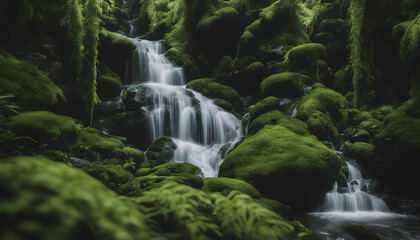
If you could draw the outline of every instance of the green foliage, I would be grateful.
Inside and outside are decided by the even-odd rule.
[[[146,224],[144,215],[134,209],[134,205],[118,197],[101,183],[79,170],[71,168],[62,163],[57,163],[42,157],[15,157],[0,160],[0,191],[8,194],[2,194],[0,208],[1,213],[0,220],[8,223],[0,227],[0,239],[41,239],[50,240],[59,238],[65,239],[151,239],[152,235]]]
[[[71,42],[72,48],[72,57],[71,55],[72,63],[76,66],[74,67],[76,74],[76,81],[78,82],[80,79],[82,70],[83,62],[83,53],[84,25],[83,27],[84,18],[82,14],[82,7],[79,0],[69,0],[66,4],[66,14],[62,20],[62,24],[67,27],[67,39]]]
[[[344,154],[344,156],[349,157],[354,159],[365,168],[371,169],[375,166],[376,162],[375,146],[373,144],[362,142],[356,142],[352,143],[347,143],[343,144],[340,150],[342,150]]]
[[[374,78],[372,73],[374,65],[373,57],[374,43],[372,39],[372,32],[375,25],[375,1],[361,0],[356,0],[351,2],[349,9],[349,12],[351,28],[349,38],[349,43],[350,55],[349,59],[353,72],[354,105],[357,107],[361,104],[365,104],[367,99],[367,94],[371,89]]]
[[[315,207],[322,202],[324,195],[330,188],[337,175],[340,164],[340,159],[335,153],[319,141],[313,136],[303,136],[296,133],[283,126],[278,125],[272,126],[268,125],[254,135],[248,137],[242,143],[229,153],[220,167],[219,176],[235,178],[251,183],[263,196],[275,199],[289,205],[296,211],[307,210]],[[269,184],[276,181],[275,185]],[[312,201],[306,201],[309,197]]]
[[[311,35],[314,29],[314,25],[315,25],[319,16],[326,8],[326,4],[321,2],[321,0],[304,0],[306,1],[299,2],[298,5],[298,16],[301,23],[304,27],[309,35]]]
[[[5,55],[0,54],[0,94],[14,94],[16,102],[21,106],[26,107],[43,107],[55,104],[60,101],[65,101],[65,98],[61,89],[54,84],[47,76],[30,63],[20,60],[9,54]]]
[[[297,134],[307,136],[309,135],[308,127],[305,123],[295,118],[286,115],[278,110],[274,110],[263,114],[259,116],[254,120],[252,122],[249,127],[248,131],[248,135],[252,135],[256,133],[267,125],[280,125],[285,127]]]
[[[69,117],[57,115],[50,112],[38,111],[33,112],[22,112],[18,114],[2,120],[1,124],[5,129],[9,130],[19,136],[27,136],[37,141],[48,145],[53,148],[63,148],[72,144],[76,141],[78,133],[78,128],[76,125],[75,120]]]

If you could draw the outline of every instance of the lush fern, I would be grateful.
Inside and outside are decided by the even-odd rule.
[[[302,1],[298,3],[298,16],[301,23],[306,30],[309,35],[311,35],[313,31],[314,26],[317,20],[319,15],[326,9],[327,4],[323,3],[321,3],[321,0],[305,0],[307,1]]]
[[[353,74],[354,101],[354,105],[358,107],[361,103],[365,103],[367,97],[367,93],[371,88],[374,78],[372,74],[372,70],[374,65],[373,57],[374,45],[372,38],[371,33],[375,24],[375,11],[374,0],[353,0],[348,10],[350,19],[351,29],[349,37],[349,41],[350,57],[349,61],[352,68]]]
[[[160,187],[143,193],[145,194],[136,200],[140,210],[149,218],[154,219],[154,225],[158,232],[165,232],[162,234],[173,239],[227,239],[231,240],[248,239],[252,240],[265,239],[297,239],[293,227],[278,215],[270,211],[253,201],[248,195],[240,194],[233,192],[226,197],[219,194],[208,194],[201,191],[184,185],[180,185],[172,182],[168,182]]]

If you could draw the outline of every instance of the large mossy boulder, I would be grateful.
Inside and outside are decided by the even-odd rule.
[[[344,120],[346,112],[344,110],[350,106],[349,102],[340,94],[330,89],[322,88],[317,88],[312,91],[309,95],[303,97],[299,104],[298,111],[296,117],[306,122],[310,117],[314,113],[318,111],[324,114],[334,123]]]
[[[281,98],[295,98],[304,95],[304,88],[312,85],[313,84],[312,80],[308,77],[304,75],[297,73],[290,72],[281,73],[272,75],[263,80],[260,86],[261,93],[263,97],[273,96]]]
[[[322,44],[312,43],[308,43],[290,49],[286,56],[287,69],[291,72],[297,72],[306,75],[310,77],[314,80],[322,83],[327,85],[331,87],[333,78],[331,71],[326,63],[327,52],[325,48]]]
[[[343,151],[344,156],[347,157],[351,158],[355,160],[362,166],[367,169],[371,170],[376,164],[376,157],[375,146],[372,144],[364,142],[355,142],[353,143],[347,143],[343,144],[340,150]]]
[[[384,157],[385,162],[388,166],[388,171],[382,173],[381,177],[385,179],[387,183],[393,186],[400,191],[419,197],[420,195],[420,190],[417,185],[420,180],[420,176],[417,171],[420,167],[420,162],[418,161],[420,154],[420,110],[414,106],[414,100],[410,100],[384,118],[385,127],[374,137],[374,142],[377,149],[377,153]]]
[[[248,135],[252,135],[256,133],[267,125],[280,125],[285,127],[299,135],[307,136],[311,133],[308,130],[308,126],[303,122],[295,118],[293,118],[277,110],[274,110],[263,114],[259,116],[255,119],[252,122],[249,126],[248,131]]]
[[[123,37],[111,32],[104,30],[102,30],[99,35],[100,43],[98,50],[99,53],[98,57],[102,63],[109,67],[112,71],[118,74],[121,78],[125,77],[126,67],[127,62],[131,59],[133,52],[136,47],[132,41],[127,38]]]
[[[0,120],[0,124],[3,128],[12,132],[18,136],[29,137],[41,144],[47,144],[49,147],[61,149],[68,147],[76,142],[78,136],[79,128],[76,124],[75,120],[69,117],[57,115],[51,112],[43,111],[34,111],[32,112],[22,112],[16,115]]]
[[[15,157],[0,160],[0,191],[8,194],[2,194],[0,208],[1,213],[0,220],[5,223],[0,228],[0,239],[41,239],[50,240],[59,238],[68,240],[75,239],[151,239],[150,232],[145,222],[146,217],[126,201],[118,197],[113,191],[108,189],[101,183],[80,170],[69,167],[62,163],[57,163],[42,157]]]
[[[202,79],[197,79],[189,82],[186,87],[195,91],[201,92],[204,96],[215,99],[222,99],[227,101],[232,104],[236,111],[241,112],[243,104],[241,98],[238,93],[234,88],[220,84],[212,80],[213,79],[204,78]]]
[[[250,136],[232,151],[228,155],[225,159],[220,168],[219,176],[239,179],[247,182],[251,184],[260,192],[262,196],[275,199],[290,206],[297,211],[304,211],[313,209],[321,204],[326,192],[329,191],[333,183],[336,179],[340,166],[340,158],[330,149],[317,140],[314,136],[303,136],[296,133],[281,125],[267,126],[254,135]]]
[[[0,95],[14,94],[16,103],[27,109],[46,108],[65,100],[62,90],[53,83],[47,76],[47,75],[40,71],[33,65],[25,61],[20,60],[9,54],[4,55],[0,53]]]
[[[256,103],[254,106],[250,107],[250,113],[251,121],[260,115],[274,110],[278,110],[280,107],[280,99],[276,97],[270,96],[271,97],[267,97]]]
[[[250,184],[240,180],[236,179],[219,177],[220,178],[204,178],[203,181],[203,186],[202,190],[206,192],[219,192],[223,195],[227,195],[233,191],[235,191],[246,194],[253,198],[258,199],[262,198],[261,197],[260,193],[251,185]]]
[[[323,113],[319,111],[314,111],[306,122],[310,132],[321,140],[325,140],[336,139],[339,135],[339,134],[338,130],[327,116]]]
[[[174,151],[176,150],[177,146],[170,137],[163,137],[154,141],[150,146],[147,151],[146,155],[148,160],[156,160],[158,165],[164,164],[172,160],[174,156]]]
[[[183,184],[199,189],[201,189],[203,185],[203,179],[197,175],[201,170],[197,167],[188,163],[180,163],[170,162],[151,168],[142,168],[137,171],[137,177],[119,187],[118,192],[123,195],[132,196],[136,196],[141,195],[141,193],[160,186],[168,182],[175,182],[179,184]]]

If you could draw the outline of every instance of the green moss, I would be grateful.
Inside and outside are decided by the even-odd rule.
[[[190,55],[184,51],[180,48],[175,47],[171,47],[164,55],[176,64],[184,69],[185,71],[194,73],[198,71],[198,69],[195,62],[191,55]]]
[[[297,73],[286,72],[272,75],[263,80],[260,86],[261,93],[263,97],[272,96],[283,98],[293,98],[301,96],[304,94],[304,87],[312,84],[312,80],[308,77],[304,75]]]
[[[57,239],[58,235],[62,239],[151,239],[150,232],[145,222],[146,217],[123,199],[117,197],[115,193],[108,189],[101,183],[79,170],[69,167],[62,163],[57,163],[41,157],[17,157],[13,158],[0,159],[0,173],[1,191],[9,193],[2,196],[2,203],[0,207],[2,214],[1,220],[8,219],[8,227],[3,229],[0,234],[1,239]]]
[[[373,144],[362,142],[356,142],[352,143],[346,143],[339,149],[344,152],[344,156],[355,159],[356,161],[364,167],[369,169],[373,169],[373,168],[376,164],[376,158],[375,147]]]
[[[254,119],[260,115],[270,111],[279,109],[280,105],[280,99],[279,99],[275,97],[271,96],[266,98],[265,98],[257,103],[252,107],[250,109],[250,113],[251,119]]]
[[[174,155],[174,152],[177,147],[175,143],[173,142],[171,138],[167,137],[163,137],[156,140],[151,144],[146,153],[148,160],[156,160],[158,165],[166,163],[173,159]]]
[[[219,61],[219,71],[223,73],[227,73],[231,71],[232,67],[232,63],[233,61],[231,57],[229,56],[223,56]]]
[[[284,219],[288,221],[291,221],[295,220],[294,215],[292,209],[288,206],[283,204],[278,201],[271,199],[263,198],[259,198],[261,199],[255,199],[255,203],[256,202],[268,209],[278,214]]]
[[[325,84],[320,83],[316,83],[312,85],[311,88],[313,90],[318,88],[322,88],[327,89],[329,88],[324,85]]]
[[[264,196],[275,199],[289,205],[294,209],[298,211],[307,210],[319,206],[323,199],[325,193],[329,190],[337,175],[340,165],[340,159],[334,152],[320,142],[313,136],[303,136],[297,134],[283,126],[266,126],[256,134],[249,137],[228,154],[220,168],[219,177],[225,177],[236,178],[251,183]],[[269,184],[276,181],[275,185]],[[305,201],[310,198],[312,201]]]
[[[258,61],[254,56],[246,56],[240,59],[238,69],[241,70],[245,68],[251,64]]]
[[[339,134],[337,129],[331,121],[326,115],[321,112],[317,111],[314,111],[310,116],[306,123],[308,126],[310,132],[316,136],[321,140],[326,140],[335,139],[337,138]]]
[[[211,79],[204,78],[202,79],[197,79],[189,82],[186,87],[187,88],[200,92],[205,96],[211,98],[218,99],[223,99],[231,103],[234,107],[236,111],[241,112],[242,108],[242,101],[237,91],[231,87],[219,84],[215,82]]]
[[[130,39],[118,35],[112,32],[105,30],[101,30],[100,33],[100,37],[107,41],[110,41],[111,44],[115,46],[119,46],[127,50],[134,50],[136,47],[133,42],[129,40]]]
[[[203,180],[199,176],[195,175],[200,171],[198,167],[188,163],[178,163],[170,162],[151,168],[147,169],[143,168],[142,172],[138,172],[139,176],[136,178],[119,187],[118,191],[121,194],[129,196],[137,196],[144,192],[149,190],[160,186],[168,182],[175,182],[179,184],[183,184],[199,189],[201,189],[203,185]]]
[[[82,169],[90,175],[94,177],[104,183],[108,187],[112,189],[117,190],[119,186],[128,182],[134,178],[133,174],[125,169],[122,165],[106,165],[96,164],[84,163],[77,167]]]
[[[343,119],[343,115],[342,110],[343,110],[349,107],[348,101],[340,94],[330,89],[318,88],[314,90],[309,94],[302,99],[298,108],[297,117],[303,121],[307,121],[313,112],[319,111],[323,113],[331,120],[335,123]]]
[[[234,111],[234,109],[231,103],[223,99],[216,99],[214,102],[214,104],[218,106],[227,111]]]
[[[229,194],[230,192],[235,191],[246,194],[253,198],[260,199],[261,197],[260,193],[251,185],[247,183],[240,180],[228,178],[224,178],[222,177],[220,178],[204,178],[203,181],[203,186],[202,190],[205,192],[212,192],[210,193],[219,192],[225,196]]]
[[[10,93],[16,95],[15,99],[21,106],[30,108],[50,106],[59,102],[60,101],[65,101],[65,98],[61,89],[54,84],[47,76],[30,63],[19,60],[12,55],[6,54],[8,55],[0,55],[0,94],[2,95]]]
[[[254,120],[252,122],[249,127],[248,131],[248,135],[252,135],[256,133],[267,125],[280,125],[289,129],[297,134],[307,136],[309,135],[308,126],[303,122],[299,120],[286,115],[278,110],[274,110],[263,114],[259,116]]]
[[[105,69],[104,74],[97,79],[98,89],[97,87],[98,95],[99,97],[104,98],[110,98],[119,96],[122,90],[122,83],[121,79],[117,74],[106,68]]]
[[[344,67],[346,68],[342,68],[335,73],[334,76],[335,81],[334,82],[334,88],[339,92],[343,94],[345,94],[353,90],[352,81],[352,73],[350,68],[348,67]]]
[[[13,132],[19,136],[28,136],[42,144],[46,144],[53,148],[65,148],[72,144],[76,141],[78,134],[78,128],[76,125],[75,120],[69,117],[57,115],[53,113],[44,111],[35,111],[33,112],[22,112],[18,114],[2,120],[1,124],[4,128]]]

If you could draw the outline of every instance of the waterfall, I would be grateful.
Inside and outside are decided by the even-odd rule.
[[[231,148],[238,142],[243,135],[241,123],[234,115],[223,110],[214,104],[214,100],[209,99],[197,92],[187,89],[183,69],[176,66],[164,56],[165,49],[160,41],[151,41],[128,37],[136,46],[133,73],[134,83],[125,87],[125,89],[136,93],[136,99],[142,102],[142,108],[149,116],[150,142],[164,136],[171,137],[177,146],[174,155],[173,162],[187,162],[198,166],[205,177],[217,177],[219,168],[224,158],[222,149]],[[131,34],[135,29],[131,29]]]
[[[326,194],[325,200],[322,209],[327,212],[362,212],[360,211],[369,212],[369,211],[376,212],[389,212],[390,210],[384,201],[380,198],[371,194],[369,187],[370,181],[363,178],[360,170],[356,166],[356,165],[350,162],[346,162],[348,170],[348,178],[342,173],[344,179],[347,181],[340,187],[338,182],[334,183],[332,191]],[[337,152],[340,156],[341,156],[341,152]]]

